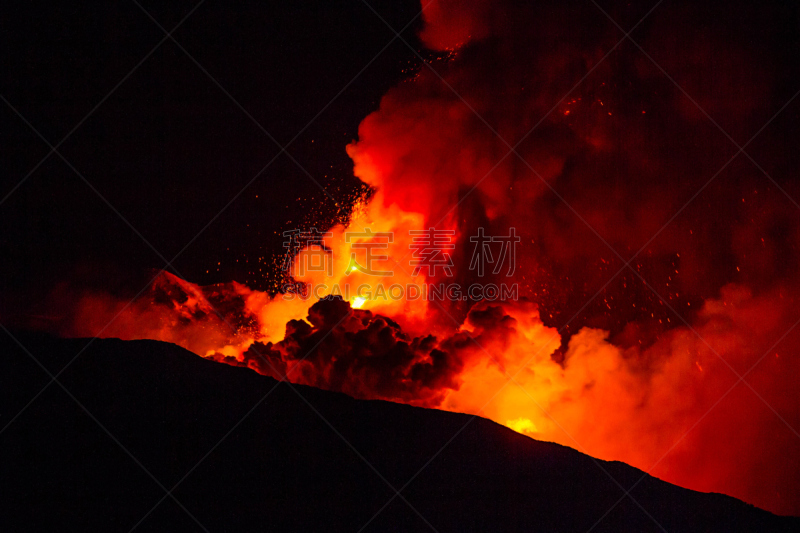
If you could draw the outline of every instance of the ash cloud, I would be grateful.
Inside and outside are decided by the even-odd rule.
[[[796,383],[800,362],[798,329],[782,337],[797,321],[800,211],[784,194],[798,199],[798,101],[790,105],[746,150],[777,181],[780,189],[740,154],[730,140],[634,45],[626,41],[600,63],[622,35],[591,2],[435,1],[426,8],[422,42],[443,57],[431,64],[447,83],[421,65],[416,77],[392,89],[360,126],[358,140],[348,147],[358,177],[381,192],[374,198],[424,216],[426,224],[458,230],[457,281],[469,283],[470,234],[484,226],[489,234],[504,235],[512,225],[522,237],[515,277],[524,289],[527,302],[456,304],[448,311],[464,321],[455,329],[434,309],[428,323],[437,334],[403,328],[405,318],[356,309],[336,297],[297,308],[237,284],[214,290],[167,278],[182,290],[158,288],[104,334],[130,338],[156,338],[181,344],[202,355],[279,378],[351,394],[480,414],[545,439],[578,446],[601,458],[623,460],[646,470],[661,460],[657,475],[691,488],[728,493],[777,512],[797,514],[800,508],[798,442],[789,427],[800,428]],[[688,3],[663,3],[631,36],[739,143],[746,143],[799,88],[798,7],[778,4],[704,6]],[[78,331],[95,334],[92,324],[104,324],[124,304],[96,297],[82,302]],[[667,301],[667,306],[631,271],[618,276],[572,323],[566,323],[623,265],[606,241],[626,260],[642,248],[632,267]],[[621,4],[606,8],[627,30],[652,7]],[[230,320],[244,320],[242,330],[231,333],[210,309],[229,304]],[[526,163],[518,159],[483,120],[519,151]],[[715,407],[715,403],[745,372],[748,385],[739,384]]]
[[[672,2],[661,5],[631,35],[657,64],[628,40],[603,59],[624,35],[590,2],[440,1],[426,7],[422,41],[442,57],[420,67],[415,78],[388,91],[377,110],[361,123],[358,139],[348,147],[358,177],[383,192],[384,201],[424,215],[427,223],[458,230],[458,275],[469,276],[470,236],[479,226],[501,236],[513,225],[523,237],[516,276],[547,327],[565,327],[560,350],[551,351],[530,370],[552,376],[533,389],[548,391],[544,400],[572,432],[595,444],[597,456],[626,460],[646,469],[704,414],[720,394],[777,342],[776,351],[746,376],[756,393],[743,384],[667,458],[663,477],[696,488],[725,491],[780,512],[796,512],[800,505],[792,480],[798,473],[796,429],[800,424],[794,387],[800,347],[795,331],[781,339],[797,320],[800,223],[797,146],[799,101],[794,101],[745,148],[755,164],[734,145],[747,143],[800,88],[800,13],[796,5],[736,2],[724,5]],[[483,399],[484,389],[472,384],[488,377],[493,362],[484,355],[485,367],[464,366],[461,388],[444,402],[447,407],[476,413],[482,403],[468,401],[469,392]],[[605,8],[627,31],[653,6],[603,2]],[[484,342],[507,363],[520,339],[514,327]],[[509,395],[490,417],[502,421],[523,403],[526,399]],[[535,435],[575,446],[564,433],[552,428]],[[633,266],[602,288],[629,258]],[[466,317],[468,306],[449,310]],[[523,156],[509,155],[508,142]],[[538,412],[530,403],[518,412]]]
[[[439,406],[447,391],[458,387],[458,376],[463,366],[461,360],[451,352],[442,350],[436,339],[430,335],[412,338],[403,332],[399,324],[387,317],[375,314],[367,310],[352,309],[348,302],[336,296],[318,301],[309,308],[307,320],[292,320],[287,323],[284,340],[274,343],[254,342],[240,360],[231,357],[227,362],[252,368],[261,373],[272,377],[346,393],[358,398],[380,398],[427,406]]]
[[[389,90],[378,110],[362,121],[358,140],[349,147],[357,175],[406,210],[425,213],[428,224],[442,224],[469,236],[481,225],[501,236],[513,225],[523,236],[518,277],[551,325],[562,326],[624,264],[607,243],[626,261],[642,248],[632,265],[673,307],[689,314],[728,283],[742,283],[756,291],[767,290],[796,275],[799,209],[742,154],[720,172],[738,149],[633,43],[626,41],[601,61],[623,35],[591,2],[433,2],[426,10],[422,40],[429,48],[451,53],[431,64],[437,73],[422,65],[415,79]],[[740,144],[747,142],[798,88],[797,8],[778,5],[704,6],[686,2],[659,6],[631,36]],[[572,325],[570,333],[585,325],[607,328],[617,335],[629,322],[652,319],[665,330],[677,323],[671,313],[633,273],[624,271]],[[800,198],[796,177],[797,155],[769,147],[772,141],[800,140],[791,123],[798,109],[792,105],[747,149],[764,169],[779,170],[771,175],[792,198]],[[628,30],[652,6],[610,5],[607,11]],[[460,275],[467,276],[471,249],[465,238],[457,254]],[[503,158],[509,149],[492,129],[520,153]],[[717,173],[713,181],[684,208],[697,192]]]

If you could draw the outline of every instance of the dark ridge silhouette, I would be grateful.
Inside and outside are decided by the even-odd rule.
[[[52,383],[11,423],[12,419],[51,379],[17,344],[6,336],[0,343],[3,364],[0,411],[0,531],[131,531],[252,531],[352,531],[402,531],[475,532],[496,531],[764,531],[800,531],[800,519],[777,516],[725,495],[696,493],[647,476],[630,493],[635,503],[610,477],[627,489],[635,484],[644,473],[623,463],[598,461],[569,448],[531,439],[485,419],[381,401],[365,401],[304,386],[290,386],[246,369],[210,362],[174,345],[153,341],[96,340],[57,378],[92,415],[88,415],[59,385]],[[50,372],[56,375],[88,342],[20,333],[17,337]],[[173,490],[174,499],[160,485]]]

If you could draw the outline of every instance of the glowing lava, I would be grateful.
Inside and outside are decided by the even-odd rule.
[[[707,121],[674,86],[643,59],[624,51],[602,63],[621,36],[596,28],[597,12],[576,21],[568,6],[509,2],[505,10],[485,1],[455,3],[434,0],[424,12],[423,44],[441,56],[409,81],[391,89],[359,128],[359,139],[347,147],[356,175],[377,192],[347,223],[333,227],[312,246],[299,247],[291,260],[292,278],[311,292],[272,295],[235,283],[203,288],[163,273],[147,294],[132,304],[101,294],[84,294],[60,332],[69,335],[159,339],[179,344],[203,356],[273,376],[350,394],[482,415],[532,437],[562,443],[603,459],[624,461],[672,482],[697,490],[725,492],[777,512],[800,514],[800,440],[791,428],[800,427],[796,382],[800,372],[797,318],[800,225],[795,207],[750,170],[709,182],[722,165],[708,155],[730,153],[728,140],[698,124]],[[715,42],[718,34],[673,35],[673,24],[653,25],[661,44],[680,43],[661,55],[678,59],[665,66],[692,80],[698,65],[716,64],[710,85],[699,80],[687,87],[706,92],[696,100],[732,122],[770,116],[771,72],[742,70],[735,51],[744,38]],[[513,226],[523,239],[509,281],[524,287],[517,301],[431,301],[419,296],[428,284],[457,282],[467,286],[478,278],[470,269],[472,244],[479,227],[491,235],[505,235]],[[453,264],[452,278],[415,271],[412,234],[431,227],[451,233]],[[742,86],[742,72],[757,83],[740,97],[718,98],[723,89]],[[579,45],[566,37],[589,26]],[[499,282],[505,274],[491,274],[483,282]],[[379,259],[368,263],[364,254],[374,252]]]

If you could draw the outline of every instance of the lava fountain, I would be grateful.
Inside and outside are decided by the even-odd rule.
[[[614,28],[598,22],[592,6],[434,1],[425,8],[421,41],[438,56],[384,96],[379,108],[361,123],[358,140],[347,146],[357,176],[375,192],[354,208],[348,221],[291,242],[274,264],[285,268],[285,289],[274,295],[234,282],[204,288],[163,272],[147,293],[130,304],[105,294],[82,294],[61,331],[64,335],[156,339],[176,343],[204,357],[290,381],[372,398],[482,415],[538,439],[559,442],[603,459],[624,461],[671,482],[696,490],[724,492],[779,513],[800,513],[800,437],[800,404],[796,390],[800,336],[797,314],[800,218],[778,189],[766,183],[749,167],[735,165],[708,185],[731,154],[727,139],[713,137],[706,117],[633,46],[615,46],[620,37]],[[752,135],[773,114],[774,72],[742,80],[736,59],[744,56],[755,71],[768,68],[755,51],[742,49],[735,23],[703,36],[677,35],[668,15],[647,27],[642,46],[666,45],[664,68],[696,90],[696,105],[727,117],[726,127]],[[476,246],[481,235],[518,237],[515,248],[493,248],[492,260],[507,259],[505,266],[476,273]],[[714,82],[704,87],[686,65],[703,64],[713,51],[719,68]],[[464,291],[476,284],[510,289],[477,297]],[[434,230],[438,236],[423,252],[419,239]],[[694,7],[680,5],[674,9],[690,20]],[[430,291],[456,286],[461,289],[433,297]],[[732,98],[718,98],[722,88],[736,87]]]

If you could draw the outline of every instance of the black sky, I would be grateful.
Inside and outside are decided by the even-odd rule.
[[[381,95],[413,67],[414,54],[394,37],[381,19],[361,2],[294,1],[278,3],[205,1],[190,14],[196,3],[183,1],[178,5],[126,0],[115,2],[54,3],[45,1],[5,4],[2,9],[2,95],[8,102],[0,107],[3,166],[0,179],[1,315],[19,309],[20,302],[44,295],[59,280],[137,291],[133,282],[152,269],[160,269],[197,236],[173,264],[185,278],[204,284],[235,279],[264,289],[265,279],[258,275],[258,259],[281,246],[279,231],[298,224],[312,206],[328,216],[336,211],[333,199],[342,198],[359,186],[344,148],[357,134],[358,123],[377,106]],[[370,2],[386,21],[399,31],[419,13],[418,1]],[[203,232],[197,235],[274,157],[274,162]],[[420,17],[407,27],[403,37],[415,44]],[[277,148],[290,140],[307,127],[287,149],[299,165]],[[158,25],[170,31],[185,17],[170,41]],[[47,153],[66,136],[56,155]],[[314,181],[330,191],[326,196]],[[42,140],[25,121],[47,140]]]
[[[402,36],[419,49],[420,3],[413,0],[368,0],[380,18],[362,1],[225,2],[218,0],[172,3],[121,1],[67,4],[46,1],[4,4],[0,11],[2,65],[0,115],[0,319],[34,311],[26,307],[48,298],[56,282],[105,289],[125,297],[135,294],[158,268],[177,255],[172,271],[197,284],[238,281],[257,289],[269,289],[270,255],[281,252],[283,230],[328,221],[359,187],[344,146],[356,137],[358,124],[377,107],[381,96],[420,66],[417,56],[398,40],[380,17],[396,30],[408,26]],[[669,0],[637,32],[658,43],[653,52],[705,106],[721,102],[712,112],[720,124],[742,143],[797,90],[800,19],[797,7],[786,3],[742,1],[726,6]],[[797,101],[747,150],[788,189],[796,185]],[[583,46],[595,32],[618,33],[589,1],[570,4],[574,17],[560,29],[547,53],[556,56],[560,46]],[[725,158],[736,150],[703,116],[693,131],[704,154]],[[741,120],[736,99],[762,84],[757,67],[774,74],[766,102],[748,104],[764,111],[754,120]],[[633,26],[656,2],[607,1],[601,4],[625,28]],[[627,42],[609,59],[622,82],[639,53]],[[709,53],[691,49],[707,37],[755,52],[743,58],[721,46],[708,46]],[[636,90],[618,89],[619,101],[638,106]],[[656,71],[666,90],[647,97],[657,103],[676,90]],[[560,284],[581,306],[587,297],[578,287]],[[621,159],[630,151],[621,134],[617,142]],[[531,65],[519,64],[519,73],[530,75]],[[581,196],[585,188],[572,184],[570,190]],[[302,130],[284,155],[279,151]],[[668,138],[654,140],[668,152]],[[502,102],[503,92],[492,87],[492,95]],[[67,136],[55,155],[47,153]],[[164,34],[179,24],[170,41]],[[623,324],[630,318],[615,311]],[[664,114],[679,115],[668,106]]]

